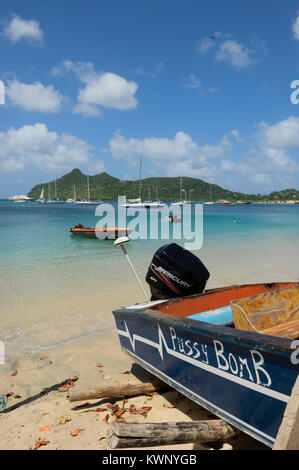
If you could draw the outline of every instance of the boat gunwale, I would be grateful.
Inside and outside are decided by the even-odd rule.
[[[280,284],[282,285],[286,284],[287,288],[291,287],[299,286],[299,281],[283,281],[279,282],[268,282],[270,283],[265,282],[250,284],[242,284],[240,285],[236,284],[228,286],[222,287],[218,287],[206,290],[200,294],[193,294],[189,296],[173,298],[174,299],[168,299],[167,304],[170,306],[179,303],[183,300],[192,300],[203,296],[207,297],[215,293],[227,292],[228,290],[237,289],[243,289],[259,287],[263,286],[268,289],[275,291],[281,289],[272,289],[273,287]],[[241,297],[233,300],[236,301],[240,300],[245,297]],[[158,306],[153,308],[157,311]],[[183,316],[179,318],[184,318]]]
[[[140,311],[136,311],[133,307],[124,309],[120,308],[113,311],[113,315],[124,315],[124,319],[136,316],[144,321],[150,321],[161,322],[165,325],[175,326],[182,329],[192,331],[192,333],[199,334],[215,340],[225,339],[227,341],[251,348],[258,349],[263,352],[267,352],[271,354],[276,353],[280,355],[286,355],[290,356],[295,351],[292,347],[293,340],[289,339],[240,330],[231,327],[214,325],[189,318],[179,317],[152,309],[147,309]]]

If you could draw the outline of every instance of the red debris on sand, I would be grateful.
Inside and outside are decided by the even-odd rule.
[[[76,408],[80,408],[86,406],[90,404],[90,402],[84,402],[86,403],[79,404],[74,407],[76,410]]]
[[[39,430],[40,432],[49,431],[50,430],[50,426],[46,425],[47,426],[40,427]]]
[[[68,379],[64,382],[62,383],[60,388],[59,391],[64,392],[68,391],[68,390],[74,386],[74,382],[79,379],[76,377],[73,379]]]
[[[36,450],[41,446],[42,446],[46,445],[50,443],[50,441],[43,441],[39,440],[41,441],[37,441],[35,445],[34,450]]]
[[[77,429],[73,430],[71,434],[73,437],[77,436],[80,432],[84,430],[85,429]]]

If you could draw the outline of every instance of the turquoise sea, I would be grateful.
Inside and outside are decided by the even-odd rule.
[[[36,351],[90,335],[99,334],[114,327],[111,311],[122,304],[128,305],[143,300],[142,294],[120,249],[114,247],[113,241],[76,238],[69,233],[68,228],[78,223],[94,227],[100,218],[94,215],[96,206],[78,206],[71,204],[41,204],[34,202],[20,204],[2,200],[0,204],[0,261],[1,271],[0,340],[4,341],[7,355]],[[206,265],[211,274],[208,287],[250,282],[289,280],[298,280],[299,205],[274,204],[253,204],[238,206],[203,205],[203,247],[195,253]],[[156,249],[170,240],[131,240],[127,248],[136,269],[144,282],[147,269]],[[164,216],[160,223],[168,224]],[[117,202],[110,202],[115,208]]]

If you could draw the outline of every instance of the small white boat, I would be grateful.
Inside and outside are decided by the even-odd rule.
[[[127,197],[123,196],[122,197],[122,204],[119,205],[124,208],[147,209],[154,209],[161,208],[165,206],[166,205],[158,201],[146,201],[142,202],[142,197],[141,199],[142,191],[142,156],[140,156],[140,168],[139,189],[139,198],[133,199],[129,199],[127,203],[126,198]],[[149,191],[149,195],[150,197],[150,193]]]
[[[141,208],[150,209],[161,208],[165,206],[166,205],[162,203],[150,202],[143,202],[139,203],[132,203],[122,204],[121,207],[128,208]]]
[[[74,204],[85,205],[97,205],[101,203],[103,201],[99,200],[97,201],[92,201],[90,198],[90,191],[89,182],[89,178],[87,175],[87,186],[88,198],[86,199],[87,198],[77,201],[73,201],[76,203]]]
[[[182,177],[180,177],[180,200],[178,201],[172,201],[171,204],[173,206],[183,206],[191,203],[191,201],[183,200],[182,199],[182,192],[186,192],[186,190],[182,188]]]
[[[66,201],[66,203],[75,203],[76,201],[76,195],[75,184],[74,186],[74,197],[72,198],[68,198]]]

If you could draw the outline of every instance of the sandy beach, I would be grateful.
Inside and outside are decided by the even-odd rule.
[[[2,300],[0,308],[1,338],[5,346],[5,365],[0,364],[0,394],[10,394],[5,412],[0,413],[0,449],[34,449],[38,441],[48,442],[38,450],[73,449],[108,449],[106,437],[108,425],[116,418],[106,409],[108,403],[115,403],[112,399],[88,400],[88,406],[75,408],[83,402],[70,402],[61,388],[67,380],[76,378],[74,388],[94,387],[115,377],[129,377],[124,372],[131,371],[133,361],[121,350],[111,312],[121,305],[132,305],[143,300],[143,296],[122,254],[109,243],[81,243],[71,239],[64,226],[69,221],[64,213],[63,227],[56,226],[58,218],[54,218],[53,238],[39,236],[35,245],[30,238],[20,240],[13,219],[11,237],[0,253],[6,269],[2,273],[0,291]],[[263,224],[260,209],[252,207],[251,214],[240,212],[238,216],[229,212],[225,217],[217,212],[215,216],[211,213],[207,219],[208,232],[202,249],[196,252],[211,274],[206,288],[260,282],[295,281],[298,277],[296,254],[298,245],[297,229],[291,215],[266,213],[269,226]],[[177,392],[170,390],[149,396],[145,395],[129,398],[126,407],[152,407],[146,414],[136,416],[127,411],[121,417],[128,422],[160,422],[211,419],[210,414]],[[152,256],[163,241],[150,241],[144,242],[132,242],[127,250],[143,283]],[[223,444],[223,450],[267,449],[249,437],[241,436],[233,442]],[[170,447],[177,449],[211,449],[209,445],[187,445]],[[33,212],[32,217],[37,231],[41,229],[39,216]],[[282,220],[289,221],[290,216],[294,225],[289,225],[288,238]],[[122,405],[122,396],[116,404]],[[96,411],[99,407],[105,411]]]
[[[115,378],[122,379],[124,372],[131,372],[133,361],[120,349],[116,331],[87,338],[34,354],[15,356],[13,360],[0,367],[0,391],[5,394],[12,393],[8,400],[6,410],[0,414],[0,450],[35,450],[36,443],[42,441],[48,443],[40,446],[38,450],[109,450],[106,438],[108,424],[115,420],[106,404],[117,404],[122,408],[123,399],[106,399],[89,400],[87,405],[77,407],[87,401],[70,402],[65,391],[61,391],[62,385],[69,379],[75,379],[74,387],[82,388],[100,385],[104,381],[108,382]],[[128,422],[167,422],[211,419],[212,415],[174,390],[169,389],[162,392],[154,392],[153,396],[145,395],[129,398],[125,405],[126,411],[122,417]],[[221,450],[252,450],[268,448],[247,436],[243,435],[233,441],[222,445]],[[217,446],[194,444],[184,444],[148,449],[160,449],[211,450],[220,448]],[[136,415],[129,412],[130,405],[135,405],[137,410],[147,406],[149,410],[145,415]],[[100,408],[105,411],[95,411]]]

